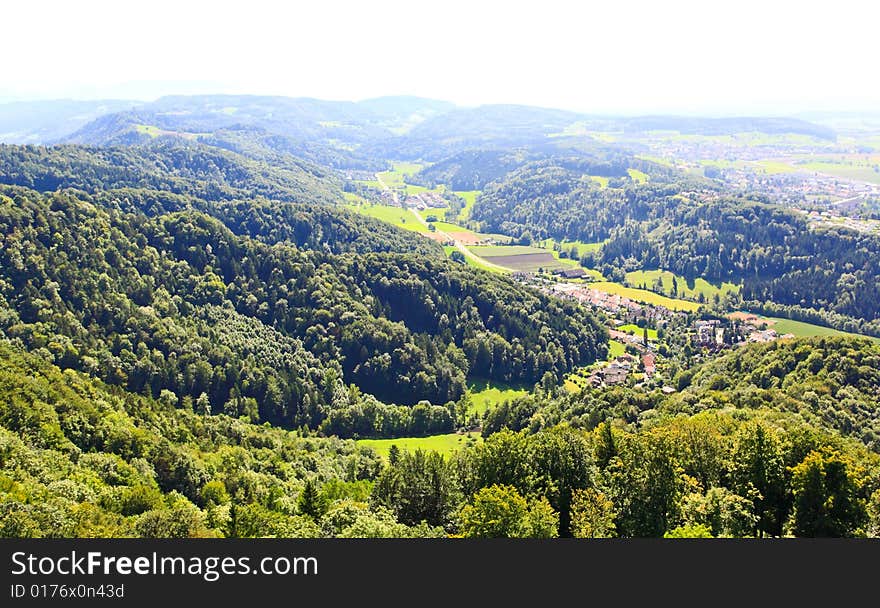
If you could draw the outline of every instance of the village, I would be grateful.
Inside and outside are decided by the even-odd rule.
[[[759,343],[795,337],[791,334],[781,334],[769,326],[768,320],[748,312],[737,312],[720,317],[705,314],[671,310],[663,306],[640,303],[625,297],[593,288],[588,282],[575,282],[544,280],[539,283],[539,288],[545,293],[574,300],[597,311],[605,321],[612,343],[622,346],[623,353],[614,353],[605,361],[593,365],[583,374],[569,379],[580,388],[598,388],[627,384],[636,388],[659,389],[667,394],[677,390],[668,384],[672,379],[670,374],[663,373],[667,363],[672,360],[691,362],[715,356],[725,351],[749,343]]]

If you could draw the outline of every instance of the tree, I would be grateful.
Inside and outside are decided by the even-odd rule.
[[[546,497],[555,510],[559,512],[559,535],[563,537],[570,536],[570,517],[572,494],[577,490],[590,487],[595,469],[592,458],[592,451],[583,432],[566,426],[560,426],[537,433],[531,440],[532,465],[536,477],[538,490]]]
[[[296,503],[300,514],[307,516],[316,521],[319,520],[324,513],[326,506],[316,485],[312,479],[308,479],[305,484]]]
[[[863,528],[868,521],[865,501],[859,496],[862,480],[850,460],[834,449],[826,448],[810,452],[792,471],[792,487],[794,501],[792,529],[795,535],[806,537],[843,537],[854,536],[864,532]]]
[[[452,468],[442,455],[436,452],[426,452],[422,450],[401,452],[396,464],[387,466],[380,475],[373,488],[372,499],[373,506],[385,506],[394,512],[401,523],[412,526],[425,522],[431,526],[451,526],[452,517],[460,501],[460,497]]]
[[[614,521],[615,515],[613,504],[605,494],[592,488],[582,489],[573,493],[571,509],[571,534],[576,538],[605,538],[615,536],[616,528]]]
[[[610,420],[607,420],[598,426],[595,436],[595,445],[594,452],[597,466],[603,469],[607,467],[612,458],[617,455],[614,437]]]
[[[708,490],[705,495],[697,492],[686,495],[683,501],[682,515],[687,525],[702,525],[708,528],[714,537],[732,537],[739,538],[753,535],[757,519],[753,512],[754,508],[751,502],[747,499],[737,495],[724,487],[713,487]]]
[[[702,524],[688,524],[672,529],[664,534],[664,538],[670,539],[681,538],[713,538],[711,530],[706,526]]]
[[[774,431],[760,422],[744,426],[737,434],[732,459],[732,475],[735,493],[752,501],[757,519],[754,532],[756,536],[762,534],[780,536],[789,508],[786,486],[786,473],[781,443]]]
[[[558,518],[548,502],[542,498],[529,502],[512,486],[502,485],[492,485],[479,491],[474,495],[473,503],[464,505],[459,513],[459,530],[463,536],[473,538],[547,538],[557,535]]]

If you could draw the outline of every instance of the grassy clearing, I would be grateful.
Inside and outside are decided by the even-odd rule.
[[[433,207],[431,207],[421,210],[414,210],[421,216],[426,219],[431,216],[435,216],[438,220],[446,217],[446,213],[450,210],[448,207],[437,208]]]
[[[361,184],[370,188],[372,188],[380,191],[384,189],[382,185],[379,181],[375,180],[355,180],[355,183]]]
[[[699,308],[699,303],[666,297],[649,291],[635,288],[627,287],[618,283],[607,281],[599,281],[591,284],[590,287],[613,294],[621,296],[635,301],[657,306],[662,306],[672,310],[694,312]]]
[[[349,205],[349,208],[361,214],[378,219],[402,228],[418,232],[427,232],[427,228],[418,221],[408,210],[397,207],[385,205],[369,204]]]
[[[489,246],[475,246],[470,248],[473,252],[482,257],[511,256],[515,255],[538,254],[548,253],[547,250],[535,247],[514,245],[493,245]]]
[[[473,234],[478,234],[473,231],[465,227],[455,224],[447,222],[442,221],[434,222],[437,230],[444,232],[460,233]]]
[[[479,379],[475,379],[469,382],[469,389],[473,407],[472,411],[481,414],[496,405],[525,395],[529,392],[526,388],[516,387],[502,383]]]
[[[135,126],[135,130],[139,133],[145,134],[153,138],[157,137],[161,134],[161,130],[158,127],[150,125],[139,124]]]
[[[669,271],[655,270],[630,272],[626,274],[626,285],[639,288],[643,285],[647,288],[652,288],[659,279],[662,283],[663,292],[669,296],[673,296],[673,279],[675,279],[678,290],[678,295],[697,300],[701,294],[707,302],[716,295],[722,296],[728,293],[738,293],[741,287],[733,283],[726,282],[719,286],[714,285],[701,278],[690,282],[686,279]]]
[[[823,173],[843,178],[870,182],[875,183],[880,183],[880,157],[865,155],[843,155],[817,159],[806,162],[797,162],[795,165],[798,169]]]
[[[402,162],[393,162],[392,165],[394,171],[403,175],[409,176],[413,175],[422,169],[424,165],[416,163]]]
[[[600,188],[608,188],[609,179],[608,177],[598,176],[592,176],[592,175],[588,177],[593,181],[599,184]]]
[[[781,161],[764,160],[754,162],[755,166],[769,174],[773,174],[792,173],[797,171],[797,169],[789,164]]]
[[[768,328],[772,328],[780,335],[791,334],[797,337],[832,336],[867,337],[875,341],[880,341],[879,338],[846,332],[831,328],[798,321],[774,317],[766,317],[760,316],[759,320],[767,322]]]
[[[618,330],[635,336],[642,337],[644,334],[645,329],[633,324],[627,324],[617,327]],[[647,328],[648,338],[649,341],[656,341],[658,338],[658,334],[657,329]]]
[[[413,451],[417,449],[428,451],[436,451],[448,455],[473,443],[480,443],[482,439],[479,433],[471,433],[465,434],[452,433],[423,437],[410,437],[390,439],[368,439],[356,440],[359,445],[373,448],[381,457],[386,458],[392,445],[396,445],[401,450]]]
[[[465,220],[469,219],[477,197],[482,192],[479,190],[475,190],[471,191],[453,191],[453,193],[464,199],[466,203],[461,212],[461,217]]]
[[[640,183],[644,183],[648,181],[648,175],[636,169],[630,168],[627,171],[632,180]]]
[[[472,252],[492,263],[517,271],[529,272],[546,271],[570,267],[555,258],[551,253],[545,250],[529,251],[507,254],[492,252],[486,253],[480,250],[493,249],[497,247],[470,247]],[[499,248],[517,247],[515,246],[499,246]],[[531,250],[536,248],[524,247],[523,249]]]
[[[609,340],[609,349],[607,357],[607,360],[611,361],[617,357],[624,355],[626,351],[625,348],[625,344],[616,340]]]

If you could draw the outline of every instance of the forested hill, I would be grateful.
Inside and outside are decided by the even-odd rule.
[[[157,142],[153,145],[132,147],[34,146],[0,146],[0,183],[23,186],[41,191],[55,190],[59,188],[77,188],[91,192],[125,187],[151,189],[215,200],[260,196],[288,201],[335,203],[342,198],[339,181],[330,170],[289,156],[277,157],[272,164],[258,162],[218,148],[174,140]]]
[[[432,187],[438,184],[443,184],[455,190],[480,190],[492,182],[500,181],[508,174],[531,162],[552,160],[553,165],[577,171],[579,175],[589,175],[620,178],[627,177],[627,169],[632,166],[642,166],[646,164],[619,153],[607,153],[603,156],[582,154],[573,156],[575,151],[545,146],[529,146],[510,150],[470,150],[458,153],[437,162],[419,171],[416,175],[409,178],[410,182]]]
[[[76,188],[90,193],[95,201],[105,207],[152,215],[194,208],[218,218],[237,234],[250,236],[270,243],[289,241],[301,247],[337,252],[395,251],[442,255],[439,246],[413,233],[397,229],[384,222],[353,213],[336,204],[343,198],[338,183],[329,171],[301,161],[287,159],[278,167],[203,145],[165,142],[156,145],[109,148],[95,148],[75,146],[0,146],[0,182],[41,190]]]
[[[570,370],[605,356],[605,334],[596,320],[581,307],[546,297],[507,278],[478,272],[443,258],[412,254],[335,255],[300,249],[283,240],[271,245],[234,233],[216,219],[192,210],[154,216],[103,209],[94,198],[71,191],[44,194],[13,188],[0,201],[3,246],[0,252],[1,331],[63,366],[83,370],[129,390],[157,395],[169,390],[176,400],[205,400],[207,411],[225,411],[288,426],[319,426],[333,410],[362,407],[360,394],[347,388],[351,383],[387,402],[413,404],[422,399],[439,405],[461,397],[470,372],[501,381],[538,382],[548,373],[557,379]],[[366,425],[363,434],[404,433],[411,430],[406,420],[383,431]]]
[[[630,270],[664,268],[690,278],[702,278],[715,282],[730,281],[743,283],[742,296],[746,301],[812,310],[824,316],[841,315],[852,319],[847,328],[875,333],[880,330],[880,240],[877,236],[838,228],[813,229],[802,215],[782,207],[753,200],[722,196],[696,181],[652,179],[641,185],[629,179],[610,180],[606,188],[596,183],[582,170],[573,171],[552,160],[528,164],[486,187],[470,215],[485,229],[519,237],[527,233],[536,238],[572,239],[587,242],[605,241],[599,253],[587,259],[612,277]]]
[[[688,388],[670,404],[670,409],[694,411],[709,407],[726,407],[755,408],[772,406],[796,413],[809,423],[854,436],[875,451],[880,452],[880,405],[876,399],[880,388],[880,345],[870,340],[832,337],[786,340],[743,348],[685,374],[680,383]]]
[[[109,386],[78,372],[60,370],[40,355],[26,354],[0,339],[0,470],[0,537],[210,537],[321,536],[323,532],[312,517],[297,515],[296,499],[307,482],[324,484],[335,481],[338,490],[369,488],[367,479],[376,475],[382,465],[376,455],[339,439],[302,439],[287,431],[254,425],[225,415],[209,416],[193,412],[189,404],[179,408],[163,394],[156,400]],[[386,515],[375,522],[391,526],[387,534],[399,536],[415,535]],[[343,531],[330,528],[329,536]]]
[[[640,425],[605,422],[588,431],[566,424],[515,433],[505,429],[444,459],[436,454],[402,452],[384,465],[373,451],[349,441],[310,438],[222,415],[208,416],[175,405],[167,393],[156,399],[121,391],[72,370],[65,371],[0,339],[0,391],[11,397],[0,401],[0,537],[349,537],[524,536],[528,537],[755,536],[878,536],[880,530],[880,458],[855,442],[803,421],[774,396],[753,407],[713,409],[696,414],[661,415]],[[538,426],[554,417],[546,397],[544,409],[530,421]],[[502,522],[491,518],[500,504],[511,515]],[[635,398],[616,392],[608,397],[616,403]],[[575,398],[581,409],[588,407],[586,396]],[[691,400],[700,403],[696,385]]]

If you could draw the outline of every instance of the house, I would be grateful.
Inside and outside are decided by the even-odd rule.
[[[587,275],[586,271],[582,268],[561,268],[553,271],[553,274],[568,279],[581,278]]]
[[[641,360],[642,364],[645,374],[649,377],[653,376],[656,371],[656,365],[655,357],[653,353],[647,353],[642,356]]]
[[[611,365],[611,366],[604,368],[600,370],[605,384],[610,385],[619,384],[625,381],[628,374],[628,370],[618,366]]]

